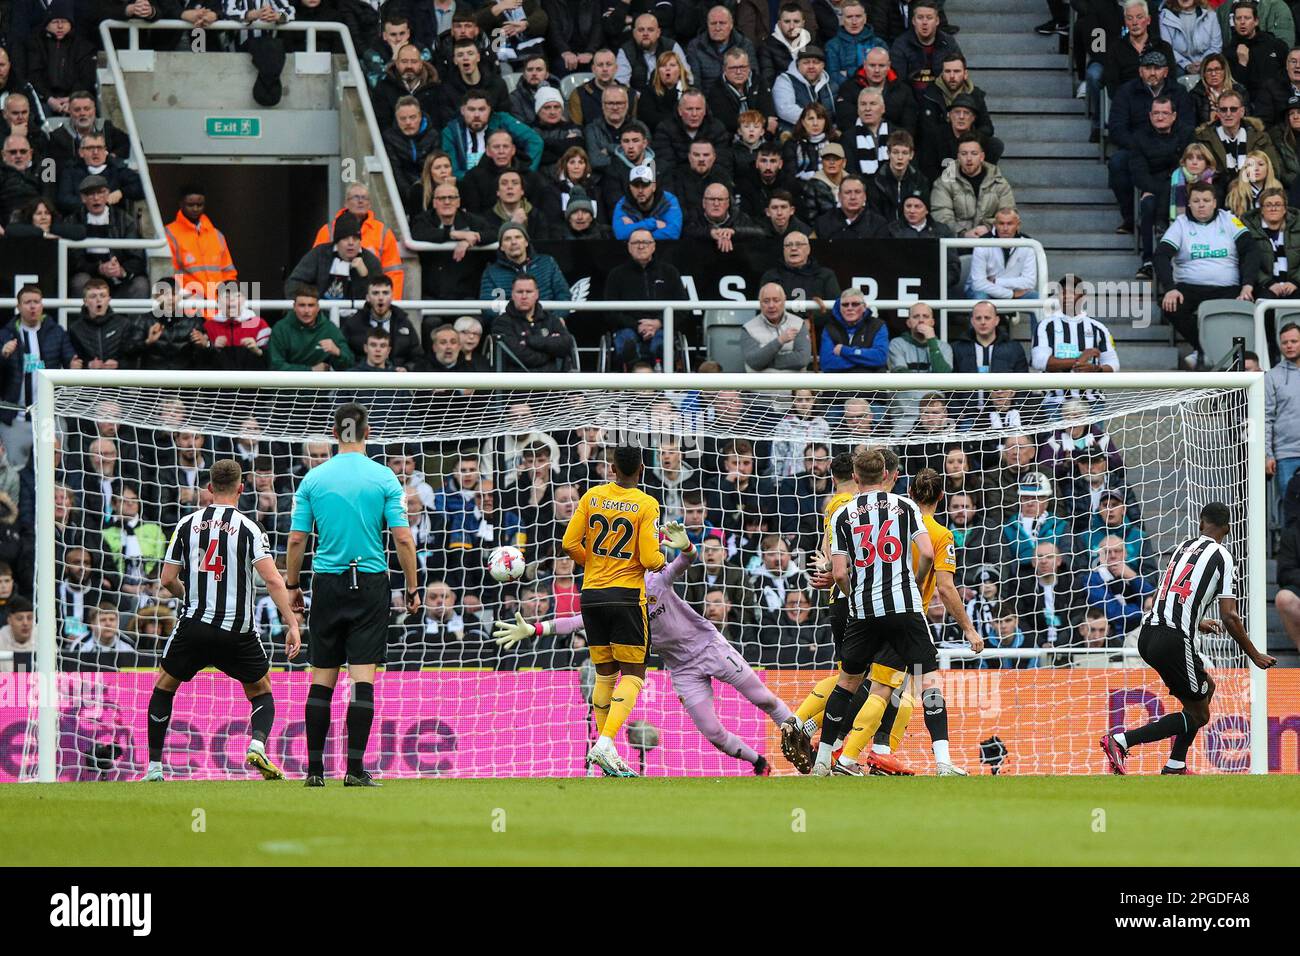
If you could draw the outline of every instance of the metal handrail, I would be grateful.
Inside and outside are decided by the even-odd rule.
[[[1271,299],[1254,302],[1254,315],[1255,339],[1253,351],[1257,352],[1261,370],[1267,370],[1270,366],[1269,356],[1270,352],[1265,319],[1267,313],[1271,311],[1295,311],[1300,312],[1300,297],[1291,299]]]

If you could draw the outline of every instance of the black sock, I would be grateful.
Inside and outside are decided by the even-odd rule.
[[[1136,729],[1123,731],[1127,750],[1135,746],[1182,734],[1189,730],[1189,722],[1182,711],[1168,714],[1154,721]]]
[[[867,676],[857,690],[853,693],[848,712],[841,730],[841,735],[845,737],[851,732],[853,723],[865,704],[870,694],[872,682]]]
[[[1196,736],[1199,728],[1195,728],[1175,735],[1169,759],[1186,763],[1188,751]]]
[[[941,691],[937,686],[923,691],[922,696],[922,703],[925,723],[932,741],[946,741],[948,737],[948,721],[945,701]]]
[[[364,770],[364,759],[374,715],[374,687],[373,683],[353,682],[353,697],[347,708],[347,729],[348,737],[347,770],[349,774],[360,775]]]
[[[268,738],[274,720],[275,710],[273,694],[268,692],[255,697],[250,700],[251,713],[250,718],[252,738],[264,744]]]
[[[892,729],[898,714],[901,688],[893,692],[888,699],[885,711],[882,716],[881,722],[873,740],[874,744],[886,746],[890,746]]]
[[[149,702],[148,711],[149,720],[148,735],[149,757],[150,761],[161,762],[167,733],[171,717],[175,692],[154,688]]]
[[[305,720],[308,754],[308,766],[307,771],[309,776],[324,776],[323,754],[329,729],[333,688],[312,683],[305,706]]]
[[[842,734],[842,727],[850,721],[856,712],[852,710],[853,693],[837,684],[828,698],[823,719],[821,742],[833,746]]]

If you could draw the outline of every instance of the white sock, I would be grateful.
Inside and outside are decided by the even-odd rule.
[[[817,763],[830,764],[832,760],[833,754],[835,748],[831,745],[826,743],[820,743],[818,749],[816,760]]]
[[[250,740],[248,747],[248,752],[256,752],[265,755],[265,750],[264,743],[255,738]]]
[[[1124,733],[1113,734],[1113,738],[1118,745],[1124,750],[1128,749],[1127,743]]]
[[[849,767],[857,766],[858,761],[843,754],[839,758],[839,763],[844,766]]]
[[[874,753],[887,755],[891,753],[891,747],[887,744],[872,744],[872,752]]]
[[[942,764],[951,764],[948,740],[932,741],[932,747],[936,762]]]
[[[1185,762],[1170,758],[1167,761],[1166,766],[1170,769],[1181,769],[1186,766]]]
[[[155,770],[161,771],[163,768],[162,761],[149,761],[147,769],[149,773]]]
[[[615,750],[614,744],[611,737],[602,735],[599,738],[596,745],[599,749],[609,752],[614,752]]]
[[[841,749],[844,745],[845,738],[841,736],[837,738],[833,745],[832,750],[836,750]]]

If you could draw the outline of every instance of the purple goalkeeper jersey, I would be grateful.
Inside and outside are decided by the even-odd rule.
[[[693,553],[682,552],[662,569],[645,575],[648,616],[653,649],[659,653],[668,669],[680,668],[719,646],[728,646],[715,626],[700,615],[677,594],[672,586],[675,579],[693,560]],[[560,635],[573,633],[584,626],[580,614],[555,620],[555,634]]]

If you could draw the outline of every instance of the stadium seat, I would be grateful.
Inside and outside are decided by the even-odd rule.
[[[1197,319],[1199,336],[1202,346],[1202,361],[1209,366],[1213,366],[1231,350],[1234,338],[1245,338],[1246,350],[1255,350],[1254,303],[1237,300],[1217,299],[1203,302],[1198,309]]]
[[[743,335],[742,330],[743,324],[753,317],[753,313],[742,310],[707,310],[704,315],[704,329],[705,347],[709,358],[719,363],[724,372],[743,372],[745,368],[742,350]]]
[[[1280,332],[1283,327],[1290,323],[1300,324],[1300,310],[1279,310],[1273,313],[1275,328],[1275,334],[1280,342]]]
[[[567,75],[560,80],[560,93],[566,102],[573,91],[584,83],[593,78],[593,74],[589,72],[581,72]]]

